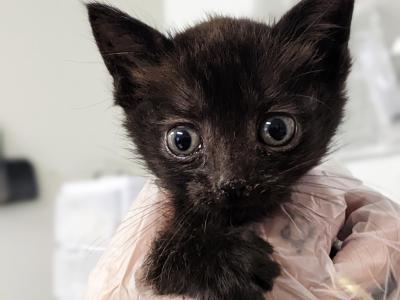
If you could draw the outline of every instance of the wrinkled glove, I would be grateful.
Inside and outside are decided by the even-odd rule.
[[[291,201],[282,204],[273,217],[266,219],[264,223],[257,226],[260,236],[268,240],[274,247],[273,257],[282,267],[282,274],[276,279],[273,290],[264,297],[268,299],[396,299],[400,299],[400,207],[388,199],[364,186],[346,171],[335,166],[324,164],[310,171],[294,186]],[[143,189],[116,234],[109,247],[90,276],[85,300],[118,300],[183,299],[183,297],[156,296],[140,280],[143,276],[142,265],[152,242],[168,214],[162,208],[167,196],[149,181]]]

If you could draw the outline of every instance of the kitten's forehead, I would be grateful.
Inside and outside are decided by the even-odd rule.
[[[209,21],[201,23],[183,32],[178,34],[174,37],[174,41],[180,55],[189,58],[204,55],[214,55],[214,58],[225,56],[228,54],[235,55],[245,54],[244,51],[251,49],[253,53],[266,47],[270,38],[270,26],[265,24],[245,19],[219,18],[211,18]]]
[[[186,86],[187,93],[166,104],[178,108],[177,116],[189,119],[201,121],[207,118],[213,126],[233,127],[241,122],[253,125],[262,114],[271,110],[290,113],[312,109],[310,98],[297,100],[280,85],[279,72],[274,72],[274,40],[267,25],[245,20],[225,19],[217,19],[199,25],[176,37],[178,61],[171,67],[179,69],[176,73],[180,74],[181,86]]]
[[[195,90],[194,95],[187,101],[183,101],[182,105],[188,104],[188,110],[195,109],[201,114],[213,115],[224,115],[228,112],[232,114],[239,111],[242,119],[249,107],[254,107],[254,103],[265,88],[261,86],[261,81],[267,76],[265,64],[266,48],[268,48],[270,27],[264,24],[244,19],[239,20],[227,18],[214,18],[209,21],[202,23],[179,34],[174,39],[176,47],[177,62],[175,66],[184,79],[191,87],[191,91]],[[190,107],[197,103],[198,107]]]

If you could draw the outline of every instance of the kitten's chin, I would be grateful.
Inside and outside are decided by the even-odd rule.
[[[221,228],[228,227],[237,227],[262,221],[273,213],[278,208],[280,204],[290,199],[290,193],[287,189],[283,190],[268,190],[264,186],[261,191],[255,189],[243,195],[239,195],[235,193],[224,194],[212,191],[204,192],[205,188],[199,188],[196,193],[171,193],[172,207],[176,217],[191,214],[190,222],[193,224],[203,224],[206,220]]]
[[[231,203],[220,208],[219,212],[222,218],[226,220],[229,225],[234,226],[240,226],[253,223],[259,222],[263,220],[269,216],[278,208],[280,203],[284,202],[288,197],[280,197],[273,199],[264,199],[249,201],[240,201],[235,203]]]

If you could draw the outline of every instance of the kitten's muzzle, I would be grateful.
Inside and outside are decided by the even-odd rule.
[[[236,202],[244,198],[249,196],[250,192],[247,185],[246,186],[245,182],[239,181],[235,181],[226,183],[220,185],[219,189],[221,197],[228,201],[232,202]]]

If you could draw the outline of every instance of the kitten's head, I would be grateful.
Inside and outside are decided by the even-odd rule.
[[[244,19],[214,18],[173,36],[167,36],[114,8],[98,4],[88,4],[89,15],[94,35],[107,67],[114,79],[116,103],[124,108],[127,128],[140,154],[149,168],[159,180],[160,185],[171,193],[177,208],[211,212],[223,222],[238,224],[259,219],[290,194],[290,186],[311,168],[317,164],[326,153],[330,142],[341,120],[346,99],[345,83],[351,64],[348,45],[354,0],[303,0],[275,24],[269,25]]]

